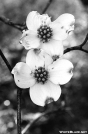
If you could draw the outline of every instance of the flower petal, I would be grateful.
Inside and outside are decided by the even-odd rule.
[[[60,23],[65,29],[69,31],[70,29],[74,30],[75,18],[72,14],[66,13],[64,14],[63,14],[57,18],[54,22],[56,23]]]
[[[71,14],[65,13],[67,14],[64,14],[59,17],[53,22],[50,24],[50,26],[53,30],[54,34],[53,33],[53,38],[59,40],[65,40],[68,36],[70,32],[74,30],[74,26],[75,20],[74,16]]]
[[[53,61],[51,57],[46,53],[42,50],[38,49],[40,50],[36,49],[30,49],[32,50],[28,51],[26,58],[26,62],[28,66],[29,64],[29,66],[32,70],[39,67],[46,67],[52,63]]]
[[[63,28],[60,24],[56,23],[53,23],[53,21],[50,25],[50,26],[53,30],[53,37],[52,35],[53,39],[61,41],[66,39],[68,36],[68,31],[65,31],[67,30]]]
[[[40,15],[41,25],[49,25],[51,22],[51,18],[46,14],[42,14],[44,15]]]
[[[22,62],[19,62],[19,64],[18,62],[14,68],[13,67],[12,74],[14,74],[14,79],[17,86],[21,88],[28,88],[34,85],[35,84],[35,80],[32,75],[31,71],[28,65]]]
[[[52,57],[44,51],[42,49],[41,52],[42,52],[40,56],[41,56],[41,58],[44,62],[44,67],[47,68],[53,61]]]
[[[51,22],[51,18],[46,14],[40,15],[37,11],[33,11],[29,13],[26,20],[26,24],[29,30],[37,31],[40,26],[43,25],[47,25]]]
[[[54,63],[49,66],[48,67],[48,71],[50,72],[50,76],[49,80],[53,82],[55,84],[61,84],[62,85],[68,83],[66,82],[70,82],[69,81],[73,75],[72,71],[73,67],[73,64],[69,61],[65,59],[58,59],[57,61],[53,62]]]
[[[66,13],[61,15],[53,22],[55,23],[59,23],[64,26],[73,26],[75,22],[75,18],[72,14]]]
[[[38,38],[36,33],[30,30],[26,30],[28,31],[24,31],[20,40],[20,42],[25,48],[26,49],[28,50],[32,48],[38,48],[40,44],[40,42],[39,38]]]
[[[47,53],[52,56],[55,55],[57,55],[62,56],[63,54],[63,48],[62,41],[52,40],[54,39],[50,40],[50,41],[46,43],[42,43],[40,47]]]
[[[51,100],[51,98],[55,101],[57,101],[59,98],[61,94],[61,89],[59,85],[56,85],[49,81],[46,82],[48,83],[42,84],[37,84],[37,83],[32,87],[30,89],[30,97],[34,104],[35,102],[36,105],[43,106],[44,106],[46,101],[46,100],[50,98]]]
[[[37,31],[38,27],[39,28],[41,24],[40,18],[40,14],[36,11],[33,11],[29,13],[26,20],[26,24],[29,30]]]

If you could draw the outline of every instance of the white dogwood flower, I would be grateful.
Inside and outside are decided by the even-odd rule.
[[[26,20],[26,23],[28,30],[24,31],[23,32],[22,36],[20,41],[25,48],[26,49],[37,48],[41,48],[47,52],[48,54],[53,55],[57,55],[61,56],[63,53],[63,48],[62,41],[66,39],[68,36],[70,32],[74,30],[74,26],[75,20],[73,15],[68,13],[66,13],[57,18],[55,21],[51,22],[51,18],[46,14],[40,15],[37,11],[33,11],[29,13]]]
[[[73,64],[69,61],[65,59],[61,59],[61,58],[53,62],[52,63],[52,58],[48,55],[43,52],[38,53],[37,51],[37,55],[34,51],[35,50],[31,50],[27,53],[26,62],[26,63],[21,62],[17,63],[15,67],[13,68],[12,73],[13,75],[14,73],[14,79],[17,86],[24,89],[30,87],[29,93],[30,91],[30,97],[31,99],[36,105],[43,106],[47,103],[45,102],[49,103],[53,101],[57,101],[59,98],[61,94],[61,90],[60,85],[65,84],[70,80],[73,74],[72,72],[73,66]],[[30,55],[34,55],[34,57],[32,56]]]

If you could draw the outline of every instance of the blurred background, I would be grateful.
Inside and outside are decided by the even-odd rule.
[[[32,103],[31,99],[30,101],[29,91],[28,89],[22,91],[22,130],[29,122],[29,124],[40,115],[46,111],[50,111],[54,110],[55,111],[50,114],[46,116],[45,116],[33,124],[30,130],[30,134],[58,134],[60,130],[65,131],[65,130],[70,131],[70,130],[75,131],[88,131],[88,54],[85,53],[81,51],[72,51],[64,55],[65,58],[70,59],[74,65],[74,75],[70,82],[62,86],[61,85],[62,90],[62,94],[60,98],[56,103],[52,103],[45,107],[40,107]],[[16,126],[17,98],[17,91],[12,77],[9,71],[1,57],[0,58],[0,134],[17,134]],[[76,19],[75,29],[73,34],[64,41],[64,50],[68,47],[79,45],[82,43],[88,31],[88,0],[53,0],[46,12],[47,13],[51,16],[52,16],[52,20],[54,20],[60,15],[64,13],[70,13],[74,15]],[[2,15],[16,23],[25,23],[26,18],[29,12],[35,10],[41,13],[45,7],[48,1],[48,0],[12,0],[0,0],[0,16],[3,16]],[[8,60],[12,67],[14,67],[17,62],[21,61],[25,61],[25,56],[27,52],[19,43],[19,39],[20,39],[22,33],[18,30],[14,28],[7,25],[0,21],[0,47]],[[84,48],[88,50],[88,42],[84,47]],[[26,133],[24,134],[29,134],[29,128]]]

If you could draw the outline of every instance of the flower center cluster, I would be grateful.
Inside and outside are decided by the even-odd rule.
[[[52,30],[49,26],[45,25],[43,26],[39,26],[41,27],[37,30],[38,32],[38,38],[40,38],[40,40],[44,43],[50,41],[50,40],[52,36]]]
[[[47,81],[48,77],[48,71],[44,70],[46,69],[42,67],[39,67],[39,68],[35,70],[34,75],[35,78],[38,83],[42,83],[43,84]]]

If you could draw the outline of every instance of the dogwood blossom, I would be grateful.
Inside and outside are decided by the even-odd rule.
[[[41,48],[47,52],[49,54],[53,56],[53,55],[57,55],[61,56],[63,53],[63,48],[62,41],[66,39],[68,36],[70,32],[74,30],[74,27],[75,19],[73,15],[68,13],[63,14],[55,20],[56,21],[51,22],[51,18],[46,14],[40,15],[37,11],[33,11],[29,13],[26,20],[26,23],[28,30],[24,31],[23,32],[22,36],[20,41],[25,48],[26,49],[37,48]]]
[[[51,57],[43,51],[42,50],[35,52],[36,51],[32,49],[27,53],[26,62],[27,63],[21,62],[17,63],[15,67],[13,68],[12,73],[14,75],[14,79],[17,86],[24,89],[30,87],[29,91],[31,100],[37,105],[41,106],[45,106],[46,102],[49,103],[53,101],[57,101],[59,98],[61,94],[61,90],[60,85],[62,85],[68,82],[71,78],[73,74],[72,72],[73,66],[73,65],[70,61],[61,58],[53,62]],[[35,56],[32,56],[33,55]]]

